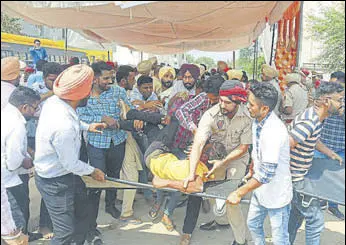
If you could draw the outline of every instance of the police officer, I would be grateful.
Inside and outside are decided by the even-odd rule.
[[[249,160],[248,148],[251,143],[252,137],[252,132],[251,128],[252,120],[245,107],[241,102],[246,102],[247,96],[246,91],[240,81],[231,80],[224,82],[220,89],[220,96],[219,103],[211,108],[203,115],[199,124],[190,155],[190,176],[185,181],[185,185],[194,180],[196,167],[201,155],[201,152],[208,139],[216,142],[223,143],[228,154],[224,159],[212,161],[213,167],[209,174],[214,173],[217,179],[242,179],[246,171],[246,166]],[[239,205],[226,205],[227,220],[231,226],[235,239],[232,245],[238,245],[247,244],[245,238],[245,221],[241,209]],[[201,202],[201,198],[190,196],[188,201],[188,205],[185,218],[183,230],[184,233],[181,239],[181,245],[188,245],[191,239],[191,235],[195,227],[198,217]],[[216,221],[213,221],[209,223],[211,225]]]

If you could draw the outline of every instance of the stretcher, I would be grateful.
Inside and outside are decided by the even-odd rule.
[[[320,200],[324,200],[336,203],[340,205],[345,206],[345,163],[343,163],[341,167],[338,161],[330,159],[325,159],[315,158],[312,162],[312,166],[307,174],[304,178],[304,181],[295,186],[295,191],[304,195],[310,196]]]
[[[96,189],[107,189],[111,188],[118,189],[151,189],[153,190],[158,189],[163,191],[172,192],[178,192],[178,190],[171,188],[155,188],[153,185],[124,180],[119,179],[106,176],[105,179],[107,180],[104,182],[100,182],[93,179],[89,176],[83,176],[82,178],[87,188]],[[197,193],[183,193],[186,194],[204,198],[215,199],[227,200],[228,195],[232,192],[236,190],[241,182],[241,180],[226,180],[222,181],[212,181],[204,183],[204,191]],[[240,202],[245,203],[249,203],[249,200],[244,199]]]

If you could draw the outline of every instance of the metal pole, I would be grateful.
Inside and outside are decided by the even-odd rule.
[[[110,51],[108,49],[108,61],[110,61]]]
[[[233,69],[235,69],[235,51],[233,51]]]
[[[303,7],[304,1],[300,1],[300,6],[299,23],[299,28],[298,41],[296,57],[296,67],[300,67],[301,51],[302,47],[302,43],[303,27]]]
[[[67,44],[68,37],[67,39],[68,30],[69,29],[65,28],[65,61],[66,65],[68,62],[67,58],[67,54],[68,42]]]
[[[272,65],[273,55],[274,44],[275,34],[276,24],[274,23],[273,27],[272,42],[271,47],[270,60],[269,64],[270,66]]]
[[[105,175],[105,179],[111,181],[119,183],[124,184],[135,186],[138,188],[151,189],[158,189],[163,191],[174,192],[180,192],[176,189],[168,188],[155,188],[153,185],[135,182],[124,180],[119,179],[106,176]],[[215,199],[220,199],[227,200],[227,197],[222,197],[220,196],[203,193],[186,193],[186,194],[195,196],[200,197]],[[241,200],[242,203],[249,203],[249,200]]]
[[[257,40],[256,39],[254,46],[254,54],[253,69],[253,81],[255,78],[255,65],[256,51],[256,44]]]

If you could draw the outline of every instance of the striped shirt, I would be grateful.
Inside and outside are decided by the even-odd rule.
[[[294,138],[298,143],[295,148],[290,150],[290,162],[292,178],[292,182],[303,180],[305,175],[307,174],[312,164],[313,157],[317,142],[321,135],[322,125],[317,114],[313,108],[314,107],[310,107],[301,114],[297,116],[290,126],[291,128],[290,132],[290,136]]]

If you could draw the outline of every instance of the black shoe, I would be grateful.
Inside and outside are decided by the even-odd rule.
[[[121,213],[117,208],[113,207],[108,207],[110,208],[106,208],[105,211],[105,212],[110,214],[113,218],[118,219],[119,219],[119,218],[121,214]]]
[[[212,231],[218,229],[225,229],[230,227],[230,225],[221,225],[217,224],[215,220],[212,221],[207,223],[201,224],[200,228],[201,230]]]
[[[99,230],[95,229],[96,230],[91,231],[87,234],[86,241],[89,243],[87,244],[94,245],[99,245],[103,244],[103,240],[101,238],[101,232]]]
[[[327,201],[323,200],[320,200],[320,206],[322,210],[326,210],[327,208]]]
[[[29,242],[35,241],[40,239],[44,237],[43,236],[41,233],[34,233],[28,232],[29,240]]]
[[[337,218],[341,220],[345,220],[345,217],[343,213],[341,212],[340,211],[336,206],[336,208],[334,207],[329,207],[328,209],[329,213],[331,213],[333,215]]]
[[[247,245],[248,244],[246,240],[245,243],[241,244],[235,241],[234,241],[232,245]]]

